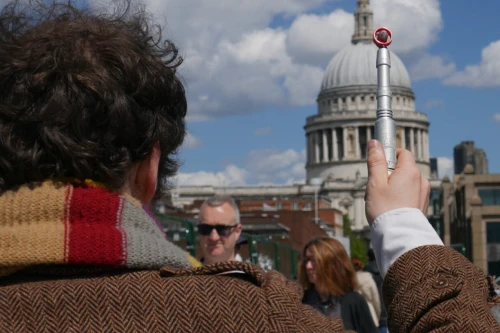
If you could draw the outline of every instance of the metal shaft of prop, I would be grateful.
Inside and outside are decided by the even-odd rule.
[[[396,165],[396,126],[393,118],[392,103],[392,93],[390,87],[390,67],[391,69],[390,53],[387,47],[392,41],[392,34],[388,28],[379,28],[374,32],[373,41],[378,47],[376,63],[377,71],[377,116],[375,124],[375,139],[383,145],[388,166],[388,170],[389,174],[393,171]]]

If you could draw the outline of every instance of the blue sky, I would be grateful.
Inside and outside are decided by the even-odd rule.
[[[445,1],[423,1],[419,4],[401,9],[409,0],[371,0],[375,13],[375,21],[382,16],[395,25],[386,24],[393,30],[395,41],[400,38],[410,45],[414,37],[418,45],[414,47],[394,46],[409,70],[416,99],[416,110],[427,113],[430,123],[430,155],[441,158],[442,174],[449,172],[454,145],[464,140],[472,140],[488,154],[490,172],[500,173],[500,155],[497,149],[500,126],[499,105],[497,101],[500,82],[500,46],[495,44],[491,46],[486,59],[482,59],[482,51],[493,42],[500,40],[500,23],[496,17],[500,9],[500,2],[492,0],[481,2],[481,6],[471,6],[470,1],[463,0]],[[242,183],[279,183],[301,181],[301,174],[299,166],[303,161],[301,153],[305,145],[303,125],[307,116],[316,113],[315,95],[309,101],[292,105],[274,105],[259,101],[251,112],[240,112],[239,108],[209,120],[188,122],[190,133],[195,139],[189,140],[180,153],[184,163],[181,172],[181,183],[186,184],[210,183],[236,185]],[[320,2],[320,5],[295,14],[285,13],[274,15],[268,24],[255,27],[249,33],[268,28],[280,31],[289,31],[300,16],[309,15],[319,20],[336,11],[351,15],[355,8],[355,0]],[[336,49],[328,57],[322,56],[309,62],[324,70]],[[399,7],[398,18],[390,18],[390,13],[381,13],[376,8]],[[328,33],[332,40],[342,34],[350,36],[353,30],[339,28]],[[421,41],[427,37],[434,40],[426,45]],[[433,25],[432,29],[421,28],[413,34],[414,27],[428,27]],[[281,166],[272,167],[273,158]],[[405,26],[404,20],[415,20]],[[465,72],[467,66],[477,67]],[[354,24],[352,16],[347,23]],[[398,35],[398,23],[402,32]],[[235,95],[235,101],[241,97]],[[430,7],[434,12],[428,13]]]
[[[356,0],[142,0],[158,22],[164,26],[165,35],[178,45],[185,60],[180,72],[186,84],[189,103],[188,127],[190,134],[180,153],[183,164],[178,179],[180,184],[236,185],[266,183],[280,184],[304,181],[305,118],[316,113],[316,99],[324,70],[335,53],[349,43],[353,31]],[[464,140],[472,140],[488,154],[490,172],[500,173],[500,156],[497,145],[500,127],[500,108],[497,97],[500,85],[500,22],[497,17],[500,10],[500,1],[484,0],[473,6],[470,0],[370,0],[375,14],[375,26],[385,25],[393,31],[394,41],[391,47],[402,59],[410,73],[418,111],[427,113],[430,124],[430,156],[439,157],[442,174],[450,172],[453,146]],[[91,6],[103,0],[88,0]]]

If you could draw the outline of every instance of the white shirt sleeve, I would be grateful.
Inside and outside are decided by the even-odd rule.
[[[421,246],[430,245],[444,245],[439,237],[423,213],[419,210],[415,208],[400,208],[384,213],[375,220],[371,228],[371,239],[374,252],[381,275],[384,278],[392,264],[401,256],[408,251]]]

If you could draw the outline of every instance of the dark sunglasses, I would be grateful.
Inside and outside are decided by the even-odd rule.
[[[237,225],[229,226],[231,225],[215,225],[203,224],[199,224],[198,227],[198,231],[201,235],[206,236],[207,236],[211,234],[213,229],[215,229],[216,230],[218,235],[221,236],[226,237],[230,235],[232,231]]]

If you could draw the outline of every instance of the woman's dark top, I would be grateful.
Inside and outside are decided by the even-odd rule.
[[[323,302],[316,290],[312,289],[305,292],[303,303],[311,306],[321,312],[326,316],[335,317],[339,317],[342,319],[345,330],[352,330],[358,333],[376,333],[377,329],[372,319],[369,308],[364,296],[356,292],[351,292],[341,296],[330,296],[326,302]]]

